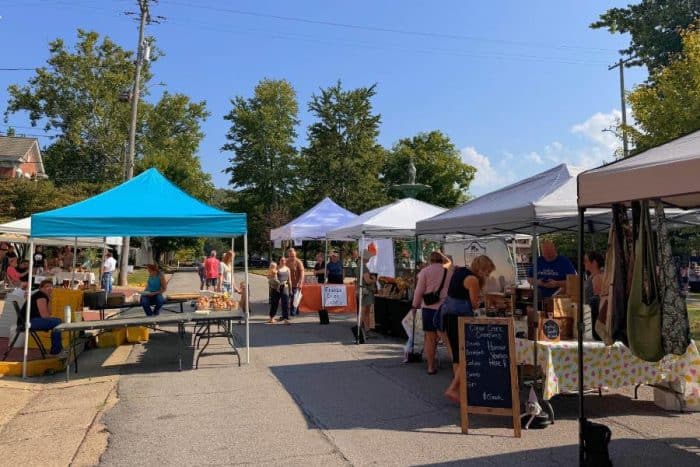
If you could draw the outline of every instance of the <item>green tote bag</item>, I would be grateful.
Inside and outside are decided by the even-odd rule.
[[[635,246],[635,260],[631,287],[627,311],[627,330],[630,350],[634,355],[643,360],[651,362],[656,362],[662,359],[664,355],[661,330],[662,324],[662,308],[656,272],[657,268],[655,255],[652,244],[652,235],[648,202],[642,202],[639,237]]]

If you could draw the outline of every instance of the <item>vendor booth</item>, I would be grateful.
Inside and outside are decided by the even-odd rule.
[[[33,215],[31,219],[30,244],[30,283],[31,276],[35,238],[60,238],[124,236],[215,237],[234,237],[240,235],[244,236],[245,283],[248,288],[246,215],[242,213],[230,213],[211,207],[187,194],[165,178],[156,169],[149,169],[136,177],[114,188],[86,200],[58,209]],[[249,318],[249,300],[245,300],[245,325],[247,356],[246,360],[250,359]],[[186,323],[194,321],[194,313],[181,313],[177,322],[179,330]],[[77,333],[80,323],[62,323],[66,331]],[[25,337],[23,375],[26,376],[27,347],[29,339]],[[30,308],[26,313],[26,329],[30,327]],[[220,314],[221,319],[229,319],[228,315]],[[200,312],[196,320],[205,319]]]
[[[579,233],[579,253],[582,249],[585,218],[591,208],[609,208],[615,213],[615,227],[631,207],[633,228],[639,235],[630,237],[634,243],[631,287],[617,291],[617,284],[623,281],[619,269],[627,262],[618,247],[629,240],[612,231],[608,253],[613,252],[614,263],[607,268],[612,271],[609,278],[610,290],[615,292],[609,298],[615,305],[603,320],[619,331],[614,337],[623,339],[628,352],[640,355],[651,363],[661,365],[667,360],[680,361],[684,369],[680,375],[664,367],[665,381],[670,381],[673,392],[683,400],[685,406],[700,408],[700,357],[694,342],[690,340],[685,302],[678,303],[679,290],[673,280],[674,268],[669,268],[670,246],[665,238],[663,223],[663,211],[666,207],[688,209],[700,207],[700,130],[636,155],[580,174],[578,178],[578,203],[580,210]],[[579,442],[581,463],[584,458],[583,431],[585,416],[583,388],[591,384],[589,348],[579,335],[578,344],[578,374],[580,438]],[[656,235],[652,236],[649,227],[650,210],[655,218]],[[645,274],[645,270],[659,271],[652,275]],[[657,378],[649,377],[647,382],[658,382]],[[616,306],[621,299],[627,307]],[[647,248],[658,253],[649,255]],[[649,284],[645,289],[640,283]],[[638,293],[643,298],[637,301]]]
[[[341,207],[330,198],[326,197],[307,211],[283,226],[270,230],[270,241],[292,240],[296,243],[311,240],[326,240],[325,253],[324,257],[326,262],[328,261],[328,245],[327,232],[346,224],[357,218],[357,215]],[[306,283],[303,289],[302,298],[298,308],[301,313],[316,312],[324,309],[323,297],[324,293],[322,284],[312,283]],[[325,310],[332,313],[356,312],[356,302],[354,285],[347,285],[344,305],[334,306],[329,305]],[[349,240],[342,238],[336,240]]]
[[[370,239],[414,238],[416,233],[416,223],[444,212],[445,209],[411,198],[404,198],[387,205],[365,212],[352,221],[339,228],[326,233],[328,239],[357,239],[360,243],[360,250],[364,250]],[[403,335],[401,320],[406,314],[410,308],[410,302],[407,298],[400,298],[384,297],[379,293],[375,298],[375,321],[384,330],[394,330],[398,335]],[[362,297],[359,293],[357,320],[359,328],[361,320]],[[364,262],[361,262],[359,276],[362,277],[364,270]]]

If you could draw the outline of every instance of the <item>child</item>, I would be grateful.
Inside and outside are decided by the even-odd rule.
[[[273,310],[273,305],[276,309],[277,304],[274,298],[279,289],[280,285],[277,274],[278,273],[277,262],[270,262],[269,268],[267,273],[269,289],[269,297],[270,313],[269,313],[271,317],[268,321],[268,323],[273,323],[277,321],[272,317],[276,314],[276,310],[277,309]]]

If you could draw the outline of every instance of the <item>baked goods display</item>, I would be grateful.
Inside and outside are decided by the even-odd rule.
[[[200,296],[196,302],[196,310],[208,310],[219,311],[234,310],[238,309],[239,303],[235,300],[226,297],[222,295],[215,295],[210,297]]]

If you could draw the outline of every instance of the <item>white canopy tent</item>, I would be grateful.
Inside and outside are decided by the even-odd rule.
[[[365,240],[369,238],[389,238],[412,237],[416,235],[416,225],[419,221],[439,214],[447,210],[412,198],[404,198],[387,205],[365,212],[352,221],[341,227],[326,234],[329,239],[358,239],[362,248],[366,244]],[[362,296],[360,292],[358,302],[357,325],[358,330],[357,337],[359,341],[362,314]],[[360,282],[357,286],[362,287],[362,279],[364,272],[364,261],[360,261]]]
[[[447,210],[412,198],[404,198],[389,204],[366,212],[341,227],[327,232],[327,239],[359,239],[363,237],[374,238],[384,238],[413,237],[416,233],[416,226],[419,221],[438,215]]]
[[[578,179],[578,205],[584,208],[609,206],[613,204],[645,199],[659,199],[669,206],[686,209],[700,207],[700,130],[646,151],[638,155],[581,173]]]
[[[568,229],[574,230],[577,224],[578,216],[576,197],[576,177],[582,170],[565,164],[560,164],[548,170],[508,186],[484,195],[434,217],[418,222],[416,230],[418,235],[457,234],[480,236],[495,235],[507,233],[538,234]],[[599,216],[594,216],[591,220],[593,229],[607,228],[609,214],[598,210]]]
[[[627,204],[632,201],[651,200],[660,200],[668,206],[685,209],[700,208],[700,182],[698,178],[700,171],[700,131],[696,131],[626,159],[619,160],[610,164],[581,173],[578,178],[579,234],[579,257],[582,257],[584,222],[584,215],[590,207],[610,207],[616,204]],[[584,447],[583,430],[585,419],[584,392],[584,362],[582,333],[579,331],[578,344],[579,403],[579,458],[581,463],[584,458]],[[696,223],[700,218],[696,211],[674,218],[682,222]],[[579,308],[579,324],[582,320],[582,308]],[[583,289],[581,287],[579,301],[583,299]]]
[[[29,243],[31,228],[31,218],[28,217],[8,222],[4,224],[0,224],[0,241]],[[122,244],[122,237],[98,237],[94,238],[88,237],[77,237],[77,245],[83,247],[103,247],[104,244],[118,246]],[[34,243],[40,245],[53,245],[57,246],[72,245],[76,242],[76,238],[60,237],[58,238],[33,238]]]
[[[307,211],[288,223],[270,231],[270,240],[274,241],[289,240],[318,240],[325,239],[328,231],[343,226],[359,216],[343,208],[337,204],[330,198],[326,197]]]

